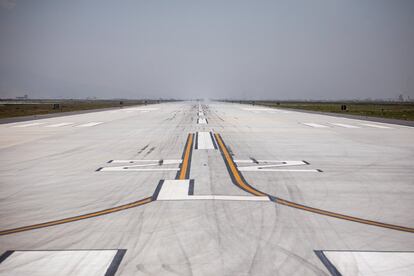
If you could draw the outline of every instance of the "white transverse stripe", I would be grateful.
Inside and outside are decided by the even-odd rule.
[[[315,128],[327,128],[329,127],[324,125],[313,123],[302,123],[305,125]]]
[[[269,197],[265,196],[241,196],[219,195],[188,195],[189,189],[190,180],[165,180],[159,193],[156,200],[218,200],[241,201],[270,201]]]
[[[191,195],[186,199],[191,200],[220,200],[239,201],[270,201],[269,197],[265,196],[239,196],[219,195]]]

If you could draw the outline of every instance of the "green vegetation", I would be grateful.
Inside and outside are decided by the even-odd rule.
[[[154,103],[159,101],[143,100],[31,100],[17,101],[13,100],[11,101],[2,100],[0,103],[0,118],[5,118],[21,116],[38,115],[54,113],[89,110],[95,109],[110,108]]]
[[[388,118],[404,120],[414,120],[414,102],[292,102],[288,101],[284,102],[266,101],[248,101],[247,103],[252,103],[272,107],[289,108],[323,112],[327,112],[356,115],[374,117]],[[346,105],[346,110],[341,110],[341,105]]]

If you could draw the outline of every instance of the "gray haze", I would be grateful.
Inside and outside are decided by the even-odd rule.
[[[106,0],[86,1],[0,0],[0,96],[4,98],[27,94],[33,98],[82,98],[95,96],[99,98],[156,98],[160,97],[203,98],[308,99],[396,98],[401,93],[414,99],[414,1],[386,0],[344,0],[228,1],[222,0],[190,1],[167,1]]]

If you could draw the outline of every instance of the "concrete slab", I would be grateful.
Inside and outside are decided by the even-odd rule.
[[[15,250],[54,250],[124,248],[128,251],[119,267],[117,275],[161,275],[171,273],[185,275],[327,275],[328,270],[314,253],[314,249],[323,248],[350,251],[414,251],[414,240],[411,232],[387,228],[324,215],[276,203],[265,197],[255,197],[236,185],[220,150],[193,150],[188,161],[189,175],[184,182],[194,179],[194,195],[188,195],[188,186],[185,200],[159,200],[143,205],[133,204],[146,198],[151,198],[161,179],[177,181],[177,171],[99,172],[97,168],[148,164],[138,161],[143,160],[159,165],[160,160],[182,160],[188,133],[211,132],[220,134],[233,160],[275,160],[308,161],[310,165],[291,166],[282,169],[322,169],[323,173],[304,173],[291,171],[241,172],[247,183],[262,192],[299,204],[373,221],[414,228],[414,188],[414,144],[414,129],[406,126],[374,123],[391,129],[365,126],[366,121],[299,112],[292,113],[242,110],[253,106],[214,102],[202,103],[202,110],[208,117],[208,124],[194,124],[200,104],[196,102],[176,102],[154,105],[158,110],[147,112],[116,112],[106,111],[37,120],[43,125],[18,128],[9,123],[0,126],[0,231],[107,210],[116,206],[132,204],[133,208],[58,225],[0,236],[0,251]],[[104,122],[96,127],[72,127],[90,122]],[[50,128],[45,126],[73,121],[73,125]],[[330,126],[326,128],[310,127],[302,123],[309,123]],[[338,123],[360,127],[352,129],[329,124]],[[131,161],[134,163],[106,163],[110,160]],[[182,164],[160,165],[179,169]],[[257,166],[254,162],[240,165]]]

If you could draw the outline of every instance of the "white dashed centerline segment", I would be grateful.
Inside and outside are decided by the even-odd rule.
[[[44,127],[53,128],[64,126],[67,126],[75,123],[69,122],[64,122],[62,123],[58,123],[46,126]]]
[[[198,122],[196,123],[201,124],[207,124],[207,120],[204,118],[198,118]]]
[[[305,125],[316,128],[329,128],[329,127],[324,125],[313,123],[302,123]]]
[[[209,132],[198,132],[197,139],[197,149],[215,149],[212,139],[212,138]]]
[[[346,128],[355,129],[360,128],[360,127],[352,125],[345,124],[339,123],[330,123],[333,125],[342,127]]]
[[[381,125],[373,124],[368,124],[364,123],[360,125],[376,128],[385,129],[391,129],[391,127]]]
[[[102,122],[91,122],[84,124],[76,126],[79,127],[90,127],[98,125],[104,123]]]
[[[26,124],[13,126],[15,128],[22,128],[34,126],[38,126],[46,123],[28,123],[30,124]]]

